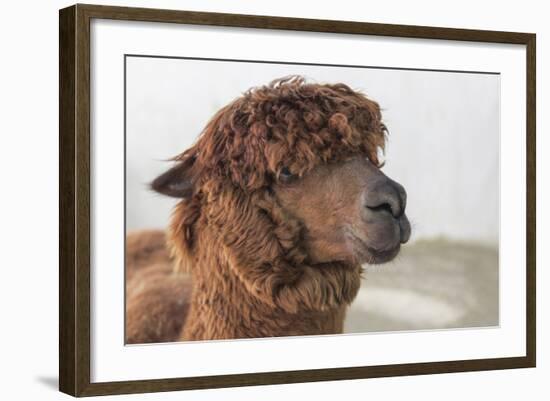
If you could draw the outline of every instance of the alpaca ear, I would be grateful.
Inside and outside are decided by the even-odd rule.
[[[189,173],[189,163],[181,162],[159,176],[151,183],[151,188],[155,191],[164,195],[177,198],[190,198],[193,194],[193,184],[191,176]]]

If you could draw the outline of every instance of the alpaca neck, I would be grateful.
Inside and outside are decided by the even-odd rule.
[[[190,309],[181,336],[183,340],[197,340],[243,338],[332,334],[342,333],[345,314],[346,305],[340,305],[323,311],[305,310],[294,313],[289,313],[260,300],[250,293],[237,277],[226,273],[229,269],[213,266],[209,269],[197,269],[198,273],[202,271],[215,272],[208,275],[195,274],[193,278],[193,292]]]

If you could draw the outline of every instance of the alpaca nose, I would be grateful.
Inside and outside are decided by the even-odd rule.
[[[406,192],[402,185],[386,177],[383,181],[380,181],[366,192],[364,200],[365,207],[373,211],[388,211],[395,218],[399,218],[404,215],[406,204]]]

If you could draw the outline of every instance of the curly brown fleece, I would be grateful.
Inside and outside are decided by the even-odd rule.
[[[335,333],[341,332],[346,308],[359,289],[361,266],[340,262],[313,264],[302,243],[304,224],[293,218],[281,207],[272,191],[282,172],[302,176],[319,165],[341,161],[357,155],[365,156],[378,165],[378,151],[384,147],[386,129],[382,121],[378,104],[343,84],[327,85],[307,83],[300,77],[290,77],[251,90],[219,111],[206,126],[195,145],[176,157],[176,166],[155,181],[152,187],[158,191],[183,198],[175,208],[168,233],[168,240],[177,268],[190,273],[193,280],[193,292],[190,309],[181,335],[182,339],[204,339]]]

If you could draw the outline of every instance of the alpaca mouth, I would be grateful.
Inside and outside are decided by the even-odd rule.
[[[400,241],[394,246],[389,248],[379,249],[373,247],[367,244],[364,240],[353,233],[350,232],[349,238],[352,240],[355,257],[360,264],[370,264],[374,265],[378,264],[382,264],[390,261],[396,257],[400,250]]]

